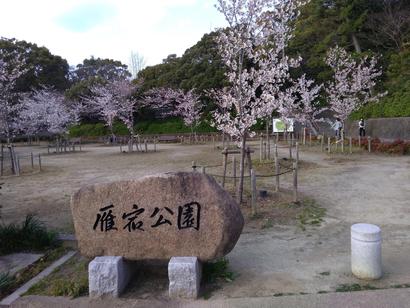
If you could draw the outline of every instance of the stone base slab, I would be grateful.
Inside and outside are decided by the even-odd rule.
[[[196,299],[199,293],[200,285],[202,274],[202,267],[200,262],[197,257],[172,257],[170,261],[168,266],[169,286],[169,296],[172,298],[177,298]]]
[[[94,298],[104,296],[118,297],[127,285],[133,272],[131,265],[120,256],[105,256],[103,257],[97,257],[92,261],[90,263],[88,268],[89,276],[89,291],[90,297]]]

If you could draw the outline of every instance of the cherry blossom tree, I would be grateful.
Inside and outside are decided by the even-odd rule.
[[[291,118],[305,126],[311,127],[315,132],[317,128],[316,122],[324,121],[320,114],[328,109],[321,106],[318,100],[323,85],[316,85],[313,80],[307,79],[305,74],[295,80],[292,80],[292,85],[288,87],[284,90],[278,93],[278,103],[276,111],[279,113],[286,125],[286,120]]]
[[[112,141],[116,138],[113,130],[113,126],[115,119],[121,120],[126,126],[130,134],[130,151],[132,151],[132,140],[135,136],[135,132],[134,128],[135,124],[135,119],[134,115],[137,110],[144,105],[143,101],[139,100],[134,97],[135,92],[142,86],[142,80],[135,84],[128,80],[116,80],[106,84],[98,85],[91,88],[92,96],[86,98],[85,100],[88,107],[88,112],[94,112],[98,113],[110,130]]]
[[[118,110],[118,117],[126,126],[129,132],[131,137],[135,136],[134,126],[135,124],[135,119],[134,114],[139,107],[141,107],[141,103],[132,96],[141,86],[143,82],[139,82],[136,86],[128,80],[124,80],[113,83],[111,87],[113,90],[116,103]]]
[[[150,107],[160,111],[161,117],[172,116],[181,116],[185,125],[191,128],[191,134],[194,134],[194,130],[201,116],[201,110],[203,106],[200,101],[200,97],[195,92],[195,88],[185,93],[182,89],[161,88],[158,88],[148,91],[145,101],[145,104]]]
[[[79,119],[79,109],[74,104],[69,108],[63,94],[50,87],[42,87],[41,89],[35,90],[30,94],[25,95],[22,100],[22,107],[20,112],[18,121],[20,130],[29,135],[34,135],[40,132],[46,132],[60,136],[65,133],[66,133],[70,125],[77,123]]]
[[[240,183],[238,187],[238,201],[242,202],[244,170],[244,162],[246,151],[246,139],[248,135],[252,135],[251,127],[256,123],[257,119],[265,117],[278,107],[275,94],[281,88],[277,81],[282,81],[288,75],[288,67],[295,64],[286,58],[283,51],[290,34],[288,22],[295,15],[295,11],[302,2],[299,1],[251,0],[218,0],[217,8],[224,16],[229,25],[228,30],[221,30],[217,40],[219,52],[226,67],[226,76],[231,86],[224,89],[214,91],[212,96],[220,107],[214,114],[215,126],[220,130],[239,139],[241,148],[240,175]],[[265,93],[261,95],[257,94],[262,88]]]
[[[118,103],[116,99],[115,100],[115,95],[113,83],[93,86],[91,89],[92,96],[84,99],[88,110],[88,112],[94,112],[99,115],[108,127],[110,132],[111,136],[110,140],[114,141],[116,137],[113,130],[113,125],[114,121],[118,116],[119,112]]]
[[[181,92],[170,88],[153,88],[145,93],[144,105],[150,108],[156,112],[158,117],[163,118],[175,115],[176,111],[176,106],[180,100]]]
[[[328,51],[326,59],[326,63],[330,66],[333,72],[333,80],[328,83],[326,87],[326,91],[328,96],[330,108],[336,116],[340,118],[343,123],[352,112],[370,102],[377,102],[386,93],[376,94],[372,94],[372,89],[375,87],[377,78],[382,74],[382,70],[377,68],[377,61],[375,57],[365,57],[360,60],[356,60],[341,47],[336,46]]]
[[[24,75],[28,68],[24,68],[25,64],[25,59],[15,52],[8,52],[0,49],[0,133],[6,137],[9,144],[13,133],[18,129],[17,124],[17,120],[21,105],[19,102],[19,94],[15,90],[16,83],[19,77]]]
[[[186,126],[190,127],[192,136],[194,134],[194,130],[200,119],[201,115],[201,110],[203,106],[201,103],[198,95],[194,93],[195,89],[193,89],[185,93],[181,90],[178,90],[179,94],[177,97],[177,103],[175,115],[181,116]]]

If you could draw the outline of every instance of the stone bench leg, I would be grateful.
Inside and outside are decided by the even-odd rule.
[[[170,261],[168,266],[169,286],[169,296],[172,298],[179,298],[196,299],[199,293],[202,271],[201,264],[197,257],[172,257]]]
[[[106,295],[114,297],[118,297],[127,285],[132,274],[132,269],[129,263],[127,263],[121,256],[105,256],[103,257],[97,257],[89,263],[88,271],[89,273],[89,291],[90,297],[99,297]]]

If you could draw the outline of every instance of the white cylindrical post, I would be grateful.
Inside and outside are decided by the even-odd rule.
[[[351,266],[352,272],[357,278],[364,279],[379,279],[382,275],[381,252],[381,230],[378,226],[370,224],[360,223],[351,226]]]

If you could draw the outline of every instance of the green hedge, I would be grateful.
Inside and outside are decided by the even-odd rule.
[[[186,133],[190,133],[191,129],[183,124],[183,120],[179,118],[170,118],[170,119],[150,121],[142,121],[137,123],[134,128],[136,132],[146,134],[163,134]],[[108,128],[103,123],[99,123],[95,124],[82,124],[71,127],[69,131],[70,137],[91,136],[103,136],[109,134]],[[215,128],[211,127],[207,121],[202,121],[194,130],[199,133],[216,132]],[[113,126],[114,133],[117,135],[128,135],[128,128],[121,122],[116,122]]]

